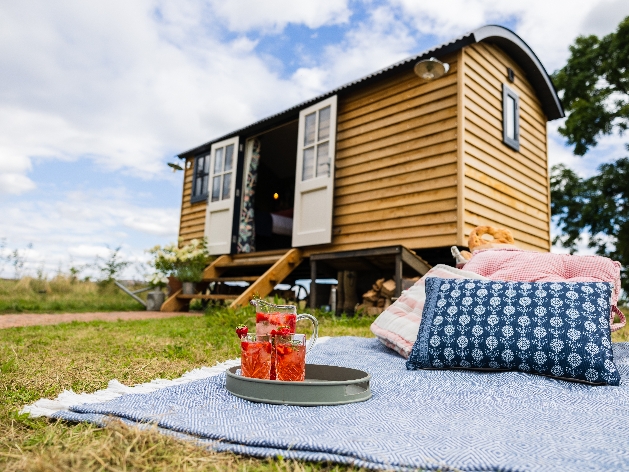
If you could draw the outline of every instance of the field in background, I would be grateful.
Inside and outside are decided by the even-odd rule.
[[[60,313],[106,311],[130,311],[145,310],[143,306],[124,293],[112,283],[73,280],[70,276],[58,275],[50,280],[39,278],[24,277],[19,280],[12,280],[0,279],[0,314],[19,313]],[[146,294],[140,294],[142,298]]]

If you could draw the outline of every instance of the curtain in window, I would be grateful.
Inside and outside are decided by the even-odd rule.
[[[245,187],[243,190],[243,203],[240,214],[239,233],[238,237],[237,250],[238,253],[244,253],[255,252],[255,232],[254,213],[255,193],[260,155],[260,142],[257,138],[253,140],[251,161],[248,169]]]

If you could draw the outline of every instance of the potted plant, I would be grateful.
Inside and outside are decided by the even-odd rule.
[[[195,294],[195,283],[201,282],[204,270],[207,266],[209,262],[209,255],[207,251],[205,238],[201,240],[194,239],[188,244],[178,249],[177,258],[174,272],[176,277],[182,282],[183,286],[182,292],[185,294]]]
[[[162,290],[166,284],[168,280],[164,273],[158,272],[154,272],[149,278],[149,285],[154,289],[147,294],[147,311],[159,311],[161,307],[165,300],[165,295]]]
[[[182,293],[187,294],[195,294],[195,283],[201,282],[204,270],[209,263],[211,258],[207,251],[207,246],[205,238],[200,240],[194,239],[188,244],[181,247],[175,244],[171,244],[164,247],[157,246],[147,252],[154,255],[153,265],[156,271],[166,277],[170,276],[175,278],[183,284]]]

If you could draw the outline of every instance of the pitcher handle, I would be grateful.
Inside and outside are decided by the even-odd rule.
[[[306,353],[309,353],[316,342],[318,335],[318,320],[313,316],[309,314],[297,314],[296,322],[304,319],[308,319],[313,325],[313,332],[312,336],[307,344],[307,349]]]

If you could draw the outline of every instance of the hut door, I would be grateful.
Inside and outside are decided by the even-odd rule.
[[[301,111],[299,119],[297,158],[292,245],[296,247],[331,243],[332,235],[332,224],[336,130],[337,112],[337,96],[333,96]]]
[[[235,193],[235,179],[238,148],[238,136],[212,145],[211,150],[211,161],[209,187],[205,226],[205,235],[207,239],[209,252],[214,255],[229,254],[231,249]]]

